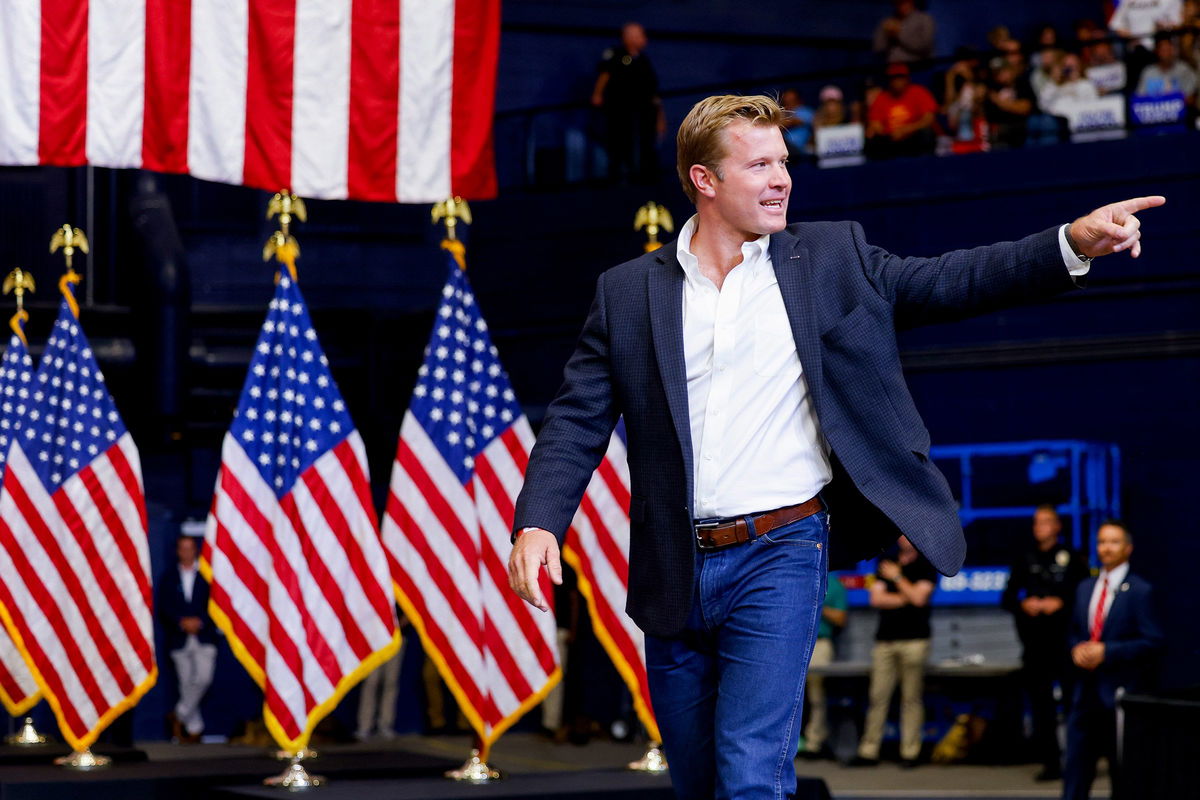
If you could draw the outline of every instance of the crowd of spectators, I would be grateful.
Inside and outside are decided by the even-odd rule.
[[[817,107],[807,108],[798,89],[790,88],[781,93],[783,104],[795,114],[786,136],[794,158],[814,154],[818,129],[851,123],[862,124],[868,158],[974,152],[1058,143],[1069,138],[1068,119],[1073,111],[1110,94],[1142,98],[1184,98],[1184,125],[1196,120],[1197,75],[1200,68],[1200,0],[1124,0],[1105,26],[1092,19],[1080,19],[1069,33],[1044,24],[1023,41],[1002,25],[989,32],[986,47],[958,46],[948,67],[930,60],[935,48],[936,21],[911,0],[896,0],[894,11],[877,25],[872,42],[883,68],[862,82],[830,83],[819,90]]]

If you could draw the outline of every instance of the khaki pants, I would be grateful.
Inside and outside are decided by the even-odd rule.
[[[809,752],[820,751],[828,738],[827,703],[824,685],[824,676],[812,674],[810,670],[806,680],[806,690],[809,716],[807,724],[804,729],[805,750]],[[810,661],[810,667],[824,667],[833,661],[833,649],[832,640],[828,638],[819,638],[815,643],[812,657]]]
[[[878,759],[891,699],[896,683],[900,682],[901,696],[900,725],[900,754],[902,759],[916,759],[921,752],[924,717],[923,690],[924,667],[930,647],[930,639],[877,642],[873,647],[869,694],[870,703],[858,752],[859,756],[870,759]]]

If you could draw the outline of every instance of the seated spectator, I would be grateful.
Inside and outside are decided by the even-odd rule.
[[[1024,147],[1028,120],[1036,109],[1034,93],[1028,79],[1007,60],[998,70],[994,71],[984,104],[985,118],[990,126],[990,141],[994,149],[1008,149]]]
[[[780,98],[781,104],[788,113],[785,122],[784,139],[790,156],[795,157],[800,157],[808,153],[813,132],[813,124],[814,114],[813,110],[805,106],[799,91],[792,87],[783,91]]]
[[[988,89],[981,79],[981,72],[977,55],[968,48],[960,48],[956,55],[958,59],[946,73],[945,78],[943,111],[952,141],[951,152],[956,153],[977,152],[988,149],[988,133],[983,104]]]
[[[996,70],[1005,63],[1006,47],[1011,41],[1019,50],[1019,44],[1012,36],[1010,30],[1005,26],[999,25],[994,27],[988,32],[987,39],[990,49],[995,53],[989,62],[989,70]]]
[[[876,158],[885,158],[931,154],[936,143],[933,128],[937,104],[928,90],[911,82],[908,65],[895,62],[887,67],[887,89],[878,94],[869,107],[868,116],[867,141],[868,154]]]
[[[1054,48],[1043,50],[1035,54],[1038,64],[1029,71],[1029,80],[1036,96],[1040,97],[1047,86],[1054,82],[1057,70],[1066,54],[1061,50]]]
[[[1155,53],[1157,61],[1143,70],[1140,77],[1136,94],[1144,96],[1160,96],[1178,93],[1183,95],[1188,106],[1195,106],[1197,83],[1197,74],[1192,68],[1178,58],[1178,52],[1174,41],[1170,35],[1159,35],[1155,45]]]
[[[1036,71],[1041,68],[1044,60],[1059,58],[1058,53],[1062,50],[1056,28],[1049,23],[1040,27],[1033,49],[1033,54],[1030,59],[1031,68]]]
[[[1068,54],[1061,59],[1052,72],[1051,82],[1044,86],[1038,96],[1038,103],[1042,111],[1053,116],[1068,117],[1071,107],[1097,99],[1099,95],[1095,86],[1083,75],[1079,57],[1073,54]]]
[[[1050,81],[1038,92],[1038,105],[1043,113],[1032,115],[1027,124],[1027,145],[1042,145],[1055,144],[1066,139],[1068,135],[1068,121],[1074,108],[1083,103],[1096,100],[1099,95],[1094,85],[1083,76],[1079,57],[1073,54],[1066,54],[1053,68]]]
[[[874,34],[873,49],[877,54],[881,54],[887,63],[901,62],[907,63],[929,59],[934,54],[935,24],[931,15],[917,9],[914,0],[896,0],[893,14],[881,20]]]
[[[819,128],[846,124],[851,121],[847,113],[842,90],[834,85],[827,85],[821,89],[819,96],[819,105],[813,117],[813,128]]]
[[[1183,21],[1181,0],[1125,0],[1116,9],[1109,21],[1109,29],[1126,39],[1139,39],[1138,44],[1146,50],[1154,46],[1153,37],[1158,31],[1172,30],[1180,26]]]
[[[1106,39],[1098,39],[1089,44],[1084,50],[1083,64],[1086,77],[1096,88],[1100,95],[1113,94],[1123,92],[1127,84],[1126,64],[1117,59],[1111,42]]]
[[[1195,69],[1200,70],[1200,0],[1184,0],[1182,17],[1183,21],[1180,33],[1179,50],[1181,58]]]

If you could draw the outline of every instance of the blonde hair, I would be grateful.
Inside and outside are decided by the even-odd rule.
[[[696,203],[697,191],[690,177],[691,166],[699,164],[717,173],[718,179],[723,179],[718,165],[727,154],[723,132],[733,122],[744,121],[752,125],[773,125],[782,128],[787,114],[776,99],[763,95],[744,96],[732,95],[716,95],[698,102],[689,112],[680,125],[677,135],[677,172],[685,193],[692,202]]]

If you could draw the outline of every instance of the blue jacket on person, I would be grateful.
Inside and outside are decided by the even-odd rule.
[[[1080,708],[1094,707],[1097,702],[1108,709],[1114,708],[1117,689],[1122,688],[1127,693],[1138,693],[1152,689],[1157,656],[1166,640],[1153,604],[1151,585],[1137,575],[1128,572],[1120,587],[1115,587],[1113,601],[1102,628],[1100,640],[1105,646],[1104,660],[1093,672],[1083,674],[1085,679],[1075,681],[1073,701]],[[1090,639],[1091,623],[1087,609],[1098,578],[1092,577],[1082,582],[1077,590],[1069,637],[1070,648]]]
[[[955,574],[964,562],[965,542],[949,486],[929,458],[930,439],[904,381],[896,338],[897,329],[970,316],[1070,290],[1076,286],[1063,261],[1056,227],[1014,242],[956,251],[934,258],[901,258],[867,243],[859,223],[797,223],[770,237],[769,253],[787,314],[785,319],[764,321],[793,337],[821,430],[830,446],[834,480],[821,494],[831,513],[831,564],[848,565],[877,553],[903,533],[942,574]],[[554,532],[562,540],[619,416],[625,417],[631,482],[628,613],[647,634],[669,638],[683,627],[692,604],[695,539],[692,527],[693,475],[682,323],[684,275],[673,243],[602,273],[585,325],[533,450],[515,512],[514,531],[533,525]]]

